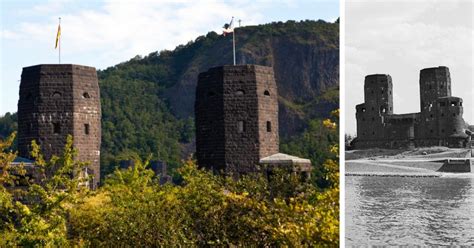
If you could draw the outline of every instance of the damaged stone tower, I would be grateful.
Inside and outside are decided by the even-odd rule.
[[[20,98],[18,104],[18,143],[19,153],[21,157],[29,158],[31,140],[35,140],[41,147],[45,159],[49,159],[54,155],[62,154],[67,135],[72,135],[74,139],[74,147],[79,150],[77,160],[90,162],[87,173],[93,175],[92,188],[98,187],[100,177],[100,155],[101,133],[101,115],[100,94],[96,70],[92,67],[68,64],[53,64],[49,65],[39,65],[23,68],[20,87]]]
[[[196,96],[195,108],[196,118],[196,152],[198,164],[203,167],[209,168],[216,172],[223,171],[227,173],[241,173],[256,172],[260,159],[278,153],[279,145],[278,122],[278,94],[272,68],[254,65],[239,65],[237,66],[224,66],[212,68],[199,75]]]
[[[364,96],[365,102],[356,106],[357,132],[357,137],[353,142],[353,146],[358,149],[371,148],[389,148],[434,146],[465,147],[469,145],[471,133],[463,118],[463,99],[451,95],[451,79],[449,69],[444,66],[426,68],[420,71],[420,113],[394,114],[393,108],[392,79],[390,75],[380,74],[369,75],[365,77],[364,90]]]

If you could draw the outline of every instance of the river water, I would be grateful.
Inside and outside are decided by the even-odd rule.
[[[345,182],[346,246],[370,246],[374,245],[395,246],[432,246],[453,245],[474,247],[474,174],[446,174],[441,177],[435,178],[401,177],[355,176],[345,176]]]

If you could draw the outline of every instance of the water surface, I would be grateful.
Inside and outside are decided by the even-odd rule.
[[[399,177],[355,176],[346,176],[345,202],[346,206],[346,246],[386,245],[391,246],[410,245],[428,246],[449,245],[459,245],[474,246],[474,174],[446,174],[439,178]]]

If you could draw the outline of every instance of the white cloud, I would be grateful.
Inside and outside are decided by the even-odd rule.
[[[173,49],[176,45],[185,43],[208,31],[210,28],[217,32],[221,32],[221,28],[224,23],[229,21],[232,15],[244,20],[243,23],[249,25],[258,23],[262,16],[257,9],[262,6],[248,2],[239,2],[229,3],[209,1],[183,1],[179,2],[165,1],[120,1],[110,0],[105,2],[102,9],[87,9],[79,11],[68,10],[65,1],[52,1],[32,8],[37,11],[49,11],[51,17],[41,22],[25,22],[16,27],[2,31],[2,38],[19,41],[26,40],[40,47],[50,47],[54,46],[57,24],[57,17],[61,16],[62,37],[61,44],[64,57],[74,57],[79,54],[102,52],[101,57],[107,58],[106,64],[113,64],[132,57],[137,54],[144,55],[156,50],[167,49]]]

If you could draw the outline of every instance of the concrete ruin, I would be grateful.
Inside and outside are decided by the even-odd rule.
[[[263,167],[268,168],[272,167],[298,166],[298,170],[308,174],[311,169],[311,164],[309,160],[292,157],[288,160],[288,155],[283,154],[276,156],[279,152],[278,113],[278,92],[272,68],[258,65],[239,65],[235,66],[223,66],[212,68],[200,74],[197,85],[195,107],[196,143],[196,155],[199,166],[207,168],[217,173],[222,172],[228,174],[237,175],[261,171]]]
[[[96,188],[100,180],[100,155],[101,133],[101,113],[100,94],[96,70],[92,67],[69,64],[44,64],[23,68],[20,87],[20,98],[18,104],[18,142],[19,156],[30,159],[30,144],[33,139],[40,145],[45,159],[49,159],[54,155],[61,155],[65,146],[67,135],[72,135],[74,140],[73,146],[78,149],[77,160],[90,162],[84,174],[94,175],[91,183],[91,188]]]
[[[374,148],[396,148],[436,146],[443,146],[460,148],[469,146],[472,133],[463,118],[463,99],[451,95],[451,81],[449,69],[443,66],[431,68],[427,68],[420,71],[420,106],[421,112],[404,114],[394,114],[393,104],[392,77],[384,73],[365,76],[364,93],[365,102],[356,106],[357,132],[357,137],[352,143],[353,148],[357,149]]]

